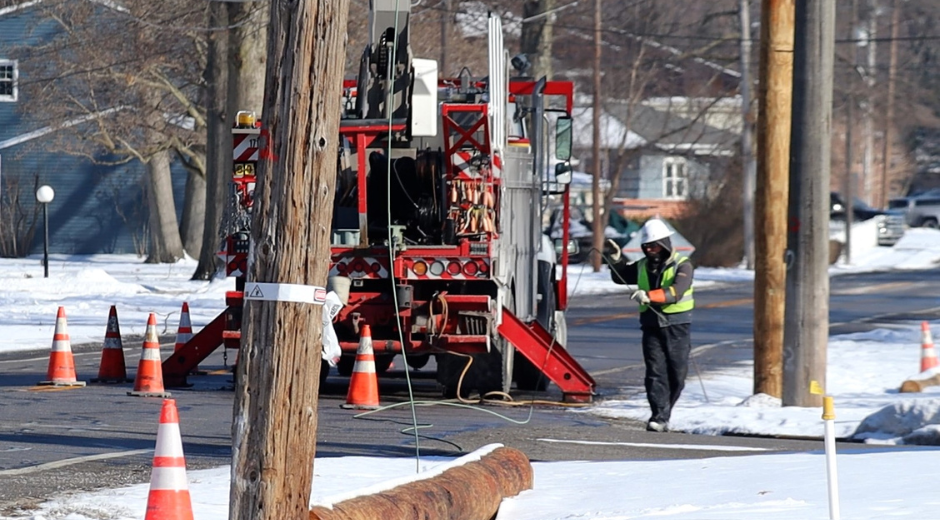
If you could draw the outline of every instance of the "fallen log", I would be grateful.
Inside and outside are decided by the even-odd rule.
[[[450,468],[434,476],[415,480],[384,491],[352,498],[328,506],[315,506],[310,510],[309,520],[372,520],[380,518],[385,520],[490,520],[495,517],[503,498],[514,496],[533,486],[533,469],[526,455],[515,448],[499,447],[476,460]]]

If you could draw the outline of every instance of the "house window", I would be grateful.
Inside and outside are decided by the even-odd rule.
[[[663,165],[663,196],[667,199],[676,199],[683,200],[688,197],[688,171],[687,162],[682,158],[672,157],[664,158]]]
[[[16,61],[8,60],[0,60],[0,102],[12,102],[17,100],[17,65]]]

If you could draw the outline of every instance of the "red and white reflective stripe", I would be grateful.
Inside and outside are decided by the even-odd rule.
[[[360,341],[353,370],[354,372],[365,373],[375,373],[376,371],[374,359],[374,353],[372,345],[371,337],[363,337]]]
[[[237,162],[258,161],[259,157],[259,147],[257,146],[259,141],[257,133],[247,134],[236,134],[233,134],[233,161]]]
[[[184,456],[181,441],[181,435],[178,422],[167,422],[159,424],[158,428],[156,445],[154,455],[154,463],[157,464],[159,459],[178,459],[178,464],[171,465],[184,466],[183,459]],[[160,464],[166,466],[172,464]]]
[[[481,176],[479,172],[475,171],[470,164],[471,154],[468,152],[455,152],[452,157],[454,169],[454,173],[471,178],[480,178]]]
[[[186,344],[192,337],[192,329],[189,311],[188,302],[184,302],[182,308],[176,343],[178,345]]]
[[[360,373],[376,373],[374,358],[374,354],[368,353],[370,354],[357,354],[356,360],[352,371]]]
[[[51,350],[54,352],[71,351],[70,344],[70,339],[67,330],[67,321],[63,311],[60,309],[59,314],[57,317],[54,332],[53,344]]]
[[[152,361],[161,362],[160,351],[158,347],[154,347],[144,346],[141,359],[145,361]]]
[[[151,479],[151,490],[178,491],[188,491],[188,486],[185,467],[157,467],[155,459],[155,465],[152,470]]]

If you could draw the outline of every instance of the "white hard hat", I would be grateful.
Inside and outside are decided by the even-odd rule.
[[[641,244],[645,244],[657,241],[672,235],[673,233],[662,220],[653,217],[644,224],[640,232]]]

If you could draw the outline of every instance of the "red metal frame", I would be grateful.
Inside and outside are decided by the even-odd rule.
[[[591,402],[596,384],[594,380],[546,330],[536,320],[529,324],[524,323],[508,310],[504,308],[502,322],[498,329],[499,333],[508,340],[535,366],[541,368],[544,374],[562,390],[566,402]]]

